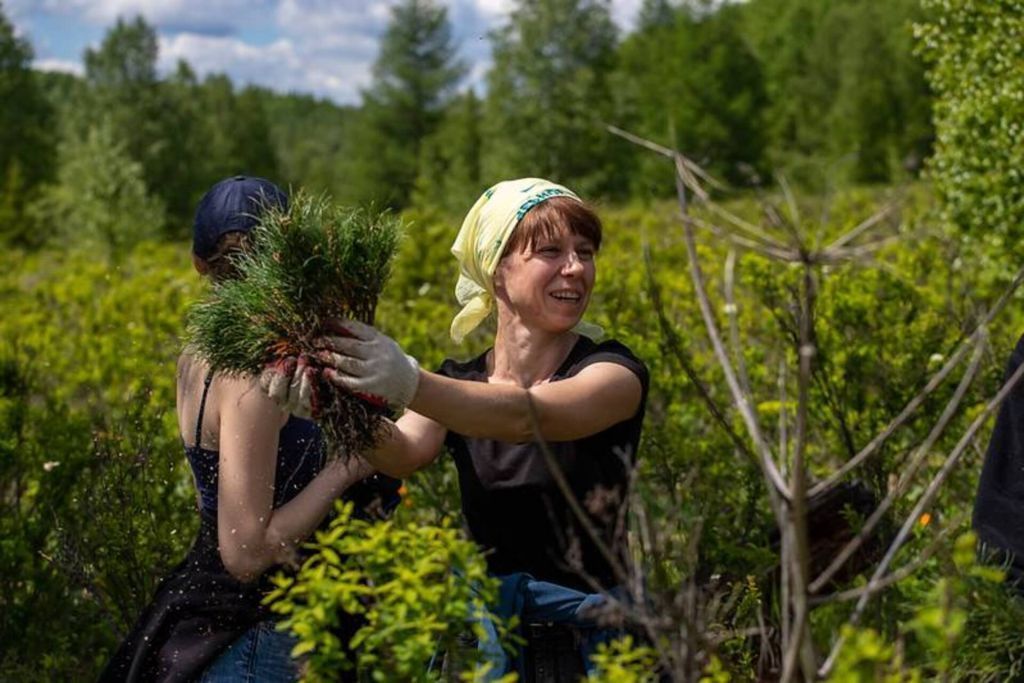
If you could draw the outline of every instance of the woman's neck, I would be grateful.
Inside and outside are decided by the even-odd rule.
[[[528,387],[548,381],[562,364],[577,341],[578,335],[571,331],[554,333],[532,330],[520,325],[505,326],[499,324],[492,353],[488,360],[488,374],[491,379],[501,382],[511,382],[523,387]]]

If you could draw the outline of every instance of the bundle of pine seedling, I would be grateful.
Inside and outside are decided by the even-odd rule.
[[[331,323],[342,317],[372,324],[378,298],[388,277],[401,230],[400,222],[392,215],[334,206],[325,196],[315,197],[299,192],[287,213],[269,208],[252,231],[250,249],[233,257],[238,277],[215,283],[209,295],[190,310],[187,329],[188,343],[217,373],[258,375],[269,364],[291,357],[304,357],[311,366],[318,368],[316,341],[325,335],[340,333]],[[328,382],[322,372],[315,371],[313,406],[332,453],[354,454],[372,446],[387,407],[362,398]]]

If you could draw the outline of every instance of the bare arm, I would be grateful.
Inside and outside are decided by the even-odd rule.
[[[438,422],[408,409],[395,423],[387,423],[388,432],[375,450],[365,455],[365,459],[374,467],[385,474],[398,478],[406,478],[417,470],[433,462],[439,454],[445,438],[447,430]]]
[[[252,581],[271,566],[292,560],[296,546],[313,532],[326,515],[337,497],[349,486],[372,473],[368,465],[358,459],[332,461],[297,495],[283,506],[273,510],[273,501],[279,431],[288,417],[259,387],[255,379],[221,379],[218,504],[218,539],[222,561],[229,572],[241,581]]]
[[[526,442],[536,438],[530,407],[532,401],[541,438],[548,441],[568,441],[590,436],[633,416],[639,408],[642,395],[642,387],[639,379],[632,371],[616,363],[598,362],[585,368],[573,377],[528,388],[510,385],[459,380],[420,370],[419,386],[409,408],[452,430],[470,437],[492,439],[510,442]]]

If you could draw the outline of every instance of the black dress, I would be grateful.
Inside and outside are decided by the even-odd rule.
[[[1008,579],[1017,584],[1024,582],[1024,380],[1016,384],[1000,408],[986,454],[974,506],[973,525],[980,540],[1002,560],[1007,561]],[[1009,379],[1024,361],[1024,336],[1018,342],[1010,358],[1004,380]]]
[[[101,675],[101,682],[142,681],[178,682],[195,679],[222,652],[243,634],[261,621],[275,618],[261,602],[270,587],[269,577],[275,570],[268,570],[255,582],[243,583],[231,576],[222,563],[218,547],[217,512],[217,492],[218,452],[200,448],[200,430],[212,374],[206,378],[196,426],[195,445],[184,450],[193,471],[201,500],[199,533],[187,556],[159,585],[154,597]],[[273,504],[275,509],[288,502],[313,480],[325,463],[325,447],[319,427],[310,421],[291,416],[280,431]],[[397,505],[399,480],[375,475],[350,488],[344,496],[354,500],[357,508],[391,510]]]

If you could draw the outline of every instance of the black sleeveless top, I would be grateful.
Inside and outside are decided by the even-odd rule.
[[[224,650],[259,621],[275,618],[261,601],[271,587],[269,577],[276,569],[268,569],[257,581],[246,583],[238,581],[225,569],[219,554],[217,524],[217,468],[219,453],[200,447],[201,426],[212,373],[206,378],[198,415],[194,445],[184,450],[194,474],[201,501],[199,534],[186,558],[160,583],[152,600],[101,675],[100,681],[180,682],[194,679]],[[325,462],[325,448],[320,428],[313,422],[292,416],[280,430],[273,507],[277,508],[289,501],[316,477]],[[374,475],[349,488],[343,497],[354,501],[357,511],[371,509],[389,512],[397,505],[400,481],[380,475]],[[351,636],[359,624],[343,617],[340,631]]]
[[[545,456],[536,442],[514,443],[468,437],[449,430],[445,441],[458,469],[464,519],[472,539],[486,550],[490,572],[497,575],[519,572],[531,573],[535,578],[592,592],[573,563],[581,565],[584,572],[608,589],[616,584],[613,570],[570,509],[549,468]],[[623,509],[630,467],[635,463],[649,386],[648,368],[625,345],[610,339],[599,344],[582,335],[552,378],[552,382],[574,376],[593,363],[610,362],[624,366],[637,375],[642,387],[641,405],[632,417],[590,437],[568,442],[548,443],[573,492],[608,547],[621,557],[625,553],[624,530],[617,524]],[[486,352],[467,362],[445,361],[437,373],[460,380],[487,381]]]
[[[323,466],[325,459],[325,446],[320,428],[314,422],[291,415],[279,433],[279,441],[276,464],[273,507],[277,508],[289,501],[314,479]],[[217,504],[219,452],[201,447],[201,430],[206,400],[213,375],[207,374],[196,423],[194,446],[185,446],[185,454],[193,473],[200,496],[202,514],[216,516]]]

